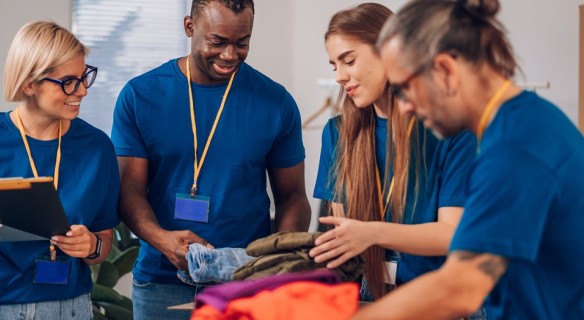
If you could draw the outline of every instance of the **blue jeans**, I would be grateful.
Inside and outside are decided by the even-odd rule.
[[[164,284],[140,281],[133,279],[133,285],[132,296],[134,319],[139,320],[150,320],[189,319],[191,315],[192,310],[168,310],[169,307],[193,302],[196,294],[207,286],[201,285],[192,286],[186,285]]]
[[[254,258],[246,254],[245,248],[230,248],[210,249],[197,243],[194,243],[189,245],[186,257],[188,264],[188,272],[179,270],[177,275],[180,280],[188,284],[192,284],[210,282],[217,282],[219,283],[232,281],[234,271]]]
[[[56,319],[65,320],[73,319],[78,320],[82,320],[93,319],[92,308],[89,292],[72,299],[32,303],[5,305],[0,305],[0,319],[21,320],[52,320]]]

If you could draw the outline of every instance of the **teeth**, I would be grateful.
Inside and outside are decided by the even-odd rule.
[[[74,106],[78,106],[80,105],[80,101],[76,102],[70,102],[64,103],[67,105]]]

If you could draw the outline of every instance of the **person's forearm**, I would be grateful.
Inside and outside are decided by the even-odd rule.
[[[159,245],[164,237],[165,230],[161,228],[147,199],[145,194],[143,194],[129,186],[123,186],[120,194],[119,211],[122,219],[131,231],[139,238],[147,242],[161,251]]]
[[[286,200],[276,204],[275,221],[276,227],[276,231],[307,231],[310,225],[311,211],[310,206],[306,197],[304,194],[298,194],[289,197]]]
[[[356,320],[381,319],[456,319],[472,313],[472,308],[468,309],[468,303],[465,302],[461,291],[454,290],[442,273],[434,271],[421,276],[394,291],[390,294],[375,302],[359,310],[352,319]]]
[[[385,248],[394,250],[405,253],[424,256],[434,256],[447,255],[451,240],[456,228],[450,224],[442,222],[435,222],[410,225],[380,222],[372,223],[372,233],[375,237],[375,244]]]

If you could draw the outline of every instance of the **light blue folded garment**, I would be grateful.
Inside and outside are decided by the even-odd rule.
[[[193,285],[199,283],[216,282],[220,283],[232,281],[232,275],[234,271],[254,258],[246,254],[245,248],[229,248],[211,249],[198,243],[194,243],[189,245],[186,257],[188,264],[188,272],[179,270],[177,274],[178,278],[185,283]]]

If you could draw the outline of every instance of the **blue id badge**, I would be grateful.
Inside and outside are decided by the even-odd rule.
[[[57,257],[56,260],[51,260],[51,257],[47,256],[37,256],[35,259],[35,268],[34,272],[33,283],[52,284],[68,284],[68,280],[70,265],[70,259],[66,257]]]
[[[207,223],[208,220],[210,197],[206,196],[196,195],[192,198],[189,194],[183,193],[177,193],[176,196],[175,207],[175,211],[174,218],[184,220]]]

